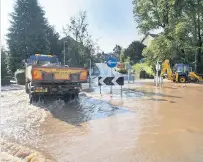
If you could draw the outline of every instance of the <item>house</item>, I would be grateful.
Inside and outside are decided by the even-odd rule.
[[[154,40],[157,36],[158,38],[158,34],[155,34],[147,33],[143,39],[142,38],[141,43],[148,47],[150,46],[152,40]]]

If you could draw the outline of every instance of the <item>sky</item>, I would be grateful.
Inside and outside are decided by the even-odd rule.
[[[42,6],[46,13],[46,17],[51,25],[54,25],[56,30],[60,34],[61,38],[63,35],[62,28],[66,26],[69,23],[70,17],[77,15],[79,11],[87,11],[87,21],[89,25],[88,28],[89,33],[92,35],[93,40],[97,42],[101,50],[105,52],[112,52],[112,51],[116,44],[120,45],[125,48],[134,40],[140,40],[144,36],[139,34],[136,28],[136,23],[133,18],[133,11],[132,0],[39,0],[39,4]],[[6,34],[10,24],[8,19],[10,19],[9,14],[13,11],[13,7],[15,3],[15,0],[1,0],[1,37],[2,45],[6,46]]]

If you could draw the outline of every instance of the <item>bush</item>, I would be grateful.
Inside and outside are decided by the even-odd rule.
[[[142,79],[153,79],[154,77],[154,76],[147,73],[146,71],[142,70],[139,75],[139,78]]]
[[[154,74],[154,73],[151,66],[148,66],[147,63],[139,63],[134,65],[133,66],[133,70],[135,71],[136,75],[136,77],[141,78],[151,78],[149,79],[153,78]]]
[[[17,83],[17,84],[24,85],[25,85],[25,71],[22,69],[18,69],[15,73],[15,79]]]
[[[6,78],[8,79],[1,79],[1,84],[2,86],[9,85],[11,84],[10,79],[11,78]]]
[[[125,69],[121,69],[117,71],[122,74],[127,74],[127,70]]]

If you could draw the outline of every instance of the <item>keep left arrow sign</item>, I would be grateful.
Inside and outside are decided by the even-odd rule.
[[[114,80],[110,81],[115,85],[119,85],[117,82],[117,81],[119,77],[116,77],[112,79]]]
[[[104,85],[106,84],[104,82],[105,78],[106,77],[98,77],[98,84],[99,86]]]
[[[98,77],[98,84],[99,86],[104,85],[124,85],[124,77],[120,77],[116,76],[118,77]]]

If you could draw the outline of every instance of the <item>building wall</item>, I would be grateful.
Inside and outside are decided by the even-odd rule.
[[[153,40],[155,39],[151,36],[149,34],[144,40],[142,43],[148,47],[150,46],[152,40]]]

